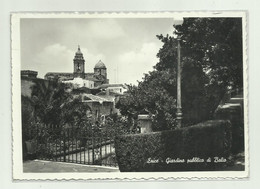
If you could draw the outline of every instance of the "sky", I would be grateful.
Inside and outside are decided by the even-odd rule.
[[[38,71],[38,77],[42,79],[47,72],[73,72],[73,60],[79,44],[85,60],[85,73],[92,72],[96,63],[100,60],[106,64],[108,77],[111,83],[118,83],[137,84],[137,81],[141,81],[144,74],[153,70],[153,66],[159,61],[156,55],[163,44],[155,35],[161,34],[165,35],[168,34],[172,35],[173,31],[173,24],[178,24],[181,19],[167,18],[22,18],[20,27],[21,41],[21,69]]]

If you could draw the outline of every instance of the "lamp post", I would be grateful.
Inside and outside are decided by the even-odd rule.
[[[181,128],[182,124],[182,114],[181,97],[181,75],[182,69],[181,65],[180,50],[181,46],[180,48],[180,35],[178,35],[177,38],[177,44],[178,42],[177,51],[178,56],[177,69],[177,107],[176,116],[177,128]]]

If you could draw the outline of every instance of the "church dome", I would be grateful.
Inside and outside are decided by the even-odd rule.
[[[95,66],[95,68],[106,68],[105,64],[100,60],[99,61]]]

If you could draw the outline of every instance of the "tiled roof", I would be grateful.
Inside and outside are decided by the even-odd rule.
[[[61,72],[49,72],[45,74],[45,77],[50,76],[59,76],[70,77],[74,77],[74,74],[73,73]],[[86,79],[92,80],[95,81],[100,81],[98,80],[95,78],[94,77],[94,73],[85,73],[84,75]]]
[[[122,96],[122,94],[117,93],[110,91],[109,94],[109,96]],[[102,91],[98,93],[95,95],[102,96],[108,96],[106,91]]]
[[[126,88],[126,86],[122,84],[103,84],[99,86],[99,88],[104,89],[104,88],[113,87],[121,87]]]
[[[45,76],[56,75],[65,76],[69,76],[73,75],[73,73],[59,72],[49,72],[45,74]]]
[[[102,104],[104,102],[113,102],[113,100],[106,99],[95,95],[89,94],[84,94],[83,97],[83,102],[98,102]],[[88,99],[89,100],[84,100],[84,97],[87,97]]]
[[[93,73],[85,73],[85,76],[93,76],[95,74]]]
[[[58,72],[49,72],[45,74],[45,77],[56,76],[61,77],[65,77],[71,79],[75,78],[74,77],[74,73]],[[88,80],[95,81],[104,81],[105,79],[106,78],[102,75],[98,75],[98,76],[93,73],[84,73],[84,78]]]

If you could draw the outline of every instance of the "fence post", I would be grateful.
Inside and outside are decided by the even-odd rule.
[[[95,154],[94,150],[95,146],[94,134],[94,130],[92,127],[92,164],[94,164],[95,158]]]
[[[100,143],[100,158],[99,156],[100,161],[100,165],[102,165],[102,150],[103,144],[102,143],[103,141],[102,132],[100,132],[100,141],[99,139]]]
[[[66,143],[65,136],[66,138],[65,133],[65,128],[63,132],[63,138],[62,136],[63,140],[63,161],[66,162]]]

